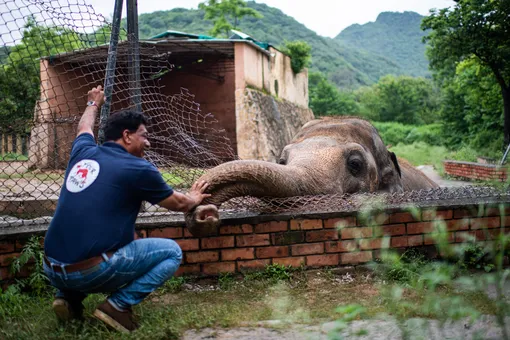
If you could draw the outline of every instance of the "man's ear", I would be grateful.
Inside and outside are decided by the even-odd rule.
[[[401,178],[401,170],[396,157],[395,153],[388,151],[391,159],[398,173],[400,178]]]
[[[129,144],[131,143],[131,139],[129,130],[127,129],[125,129],[122,133],[122,138],[125,144]]]

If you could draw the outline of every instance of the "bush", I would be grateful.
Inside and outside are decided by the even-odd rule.
[[[291,67],[294,73],[298,73],[302,71],[306,67],[310,64],[311,58],[311,46],[307,42],[303,41],[292,41],[290,42],[285,42],[284,46],[282,49],[283,53],[287,54],[291,59]]]
[[[396,145],[400,143],[405,144],[411,144],[419,142],[423,142],[429,145],[434,145],[439,146],[443,145],[441,134],[441,124],[433,124],[417,126],[415,125],[405,125],[401,123],[389,122],[372,122],[379,132],[383,141],[387,145]]]

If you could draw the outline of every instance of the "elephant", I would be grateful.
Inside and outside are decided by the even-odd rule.
[[[282,198],[296,196],[334,194],[348,194],[372,192],[398,193],[407,190],[431,189],[439,186],[403,159],[399,161],[394,153],[388,150],[375,127],[368,121],[358,117],[345,116],[315,119],[306,123],[282,151],[278,163],[254,160],[237,160],[224,163],[209,170],[198,179],[209,183],[207,190],[211,195],[192,211],[187,213],[185,217],[187,227],[192,234],[198,237],[216,235],[220,224],[218,208],[222,203],[232,198],[242,196]]]

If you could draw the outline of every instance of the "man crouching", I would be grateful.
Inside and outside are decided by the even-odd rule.
[[[100,146],[95,143],[93,128],[97,113],[104,102],[104,94],[100,85],[88,92],[88,104],[78,125],[77,136],[73,143],[65,178],[56,210],[45,238],[44,270],[57,292],[52,306],[59,320],[81,319],[83,315],[83,300],[90,293],[108,293],[109,297],[94,310],[94,316],[119,331],[130,332],[138,327],[131,308],[173,276],[181,263],[182,251],[175,241],[168,239],[151,238],[134,240],[134,226],[142,202],[146,201],[174,211],[188,212],[210,194],[203,194],[207,187],[205,182],[195,183],[187,194],[179,193],[168,186],[157,169],[143,158],[144,150],[150,146],[147,136],[146,119],[141,112],[127,110],[110,115],[105,130],[105,143]]]

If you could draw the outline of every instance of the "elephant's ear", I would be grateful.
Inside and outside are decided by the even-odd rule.
[[[388,151],[390,155],[390,157],[398,173],[400,178],[402,177],[401,172],[400,166],[399,166],[397,158],[394,152]]]

